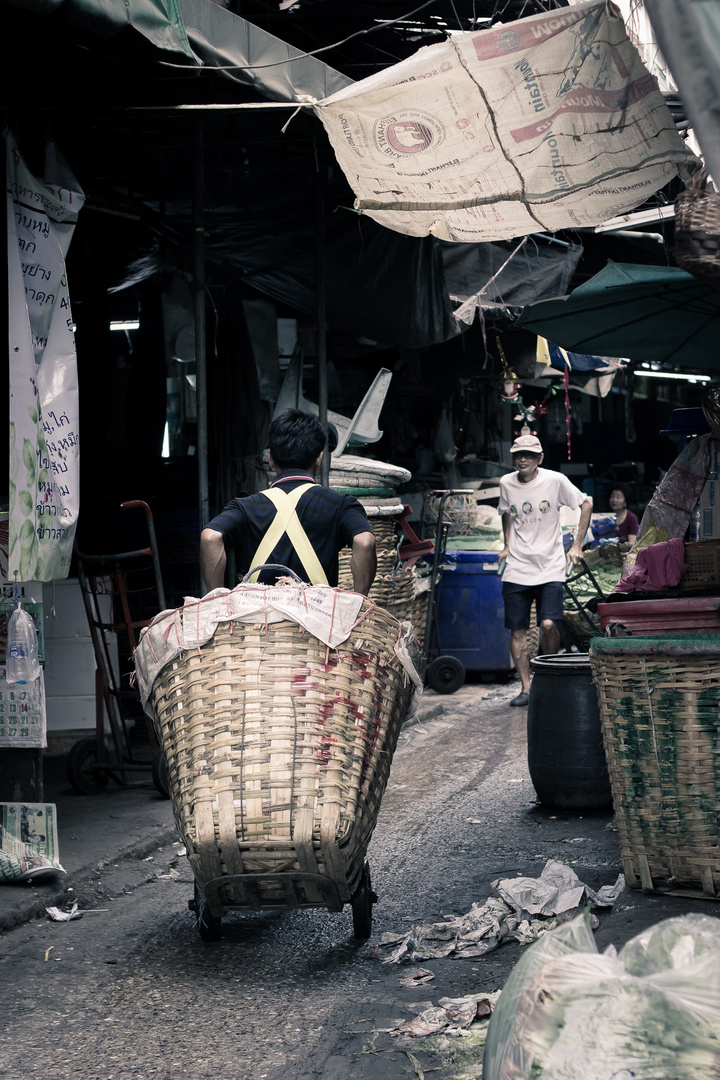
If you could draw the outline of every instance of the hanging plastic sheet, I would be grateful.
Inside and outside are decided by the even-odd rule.
[[[556,297],[566,294],[583,251],[582,245],[559,242],[548,243],[545,239],[529,237],[526,242],[470,244],[439,242],[450,299],[464,303],[476,297],[476,307],[487,309],[519,308],[544,298]]]
[[[44,181],[31,175],[12,137],[7,133],[7,189],[10,394],[9,574],[16,573],[21,581],[62,579],[68,574],[79,507],[78,387],[74,332],[64,261],[85,196],[52,142],[47,144]]]

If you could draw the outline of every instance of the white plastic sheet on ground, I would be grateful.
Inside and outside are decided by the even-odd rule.
[[[617,954],[612,945],[600,956],[583,916],[547,935],[524,953],[508,980],[490,1022],[483,1064],[483,1080],[618,1080],[625,1077],[640,1080],[705,1080],[720,1074],[720,921],[704,915],[686,915],[656,924],[628,942]]]
[[[420,236],[431,234],[443,240],[473,242],[507,239],[543,230],[593,226],[638,206],[682,170],[700,165],[680,138],[657,85],[627,37],[622,18],[607,0],[595,0],[478,32],[458,34],[319,102],[316,107],[343,170],[357,196],[355,207],[394,231]]]

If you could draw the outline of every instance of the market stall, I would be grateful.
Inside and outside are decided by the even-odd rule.
[[[603,635],[590,641],[590,663],[596,690],[625,875],[629,886],[647,892],[657,891],[718,897],[720,888],[720,830],[717,813],[718,769],[717,721],[720,689],[720,530],[717,516],[718,454],[717,390],[705,395],[704,411],[711,432],[691,437],[647,505],[636,544],[626,560],[615,592],[597,607]]]

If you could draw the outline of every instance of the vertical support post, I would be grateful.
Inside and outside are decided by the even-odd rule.
[[[43,762],[42,749],[3,748],[0,758],[0,802],[44,802]]]
[[[326,337],[326,278],[324,216],[324,182],[322,170],[319,162],[316,137],[314,133],[313,139],[315,154],[315,252],[317,351],[318,393],[318,413],[320,421],[327,430],[328,394]],[[327,443],[321,466],[321,482],[323,486],[329,486],[330,453]]]
[[[206,339],[206,323],[204,217],[205,185],[204,180],[204,140],[202,116],[198,112],[193,118],[193,250],[194,271],[193,277],[195,328],[197,433],[199,525],[201,530],[209,523],[207,396]]]

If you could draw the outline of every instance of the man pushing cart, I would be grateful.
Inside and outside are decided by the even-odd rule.
[[[143,704],[153,716],[165,757],[174,814],[195,876],[195,898],[190,902],[202,940],[218,940],[223,913],[231,909],[323,907],[336,912],[351,903],[355,936],[370,936],[374,900],[366,856],[399,733],[415,693],[420,691],[419,650],[409,623],[401,623],[366,597],[375,573],[375,540],[361,506],[354,498],[322,488],[313,481],[324,447],[324,429],[314,417],[290,409],[274,420],[269,433],[271,464],[278,472],[269,491],[234,501],[201,533],[201,569],[208,592],[202,599],[187,599],[182,608],[161,613],[143,634],[134,658]],[[339,548],[351,545],[354,592],[336,589]],[[234,589],[223,588],[227,550],[232,543],[245,575]]]

